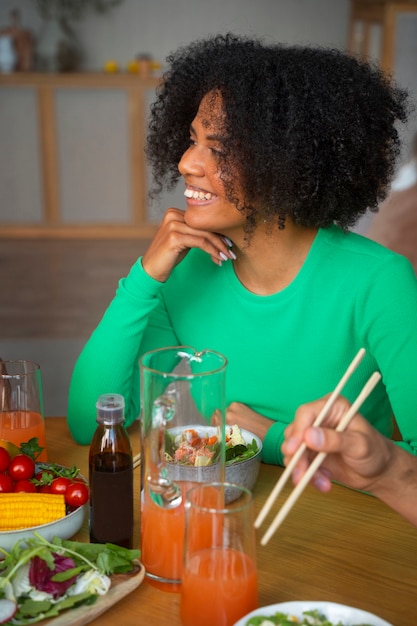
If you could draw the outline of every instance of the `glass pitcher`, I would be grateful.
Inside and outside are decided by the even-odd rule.
[[[21,444],[37,437],[39,446],[44,449],[37,458],[37,462],[47,462],[47,457],[41,372],[39,364],[26,360],[0,360],[0,439],[10,442],[20,448]]]
[[[199,352],[189,346],[166,347],[142,355],[140,362],[141,386],[142,456],[141,556],[148,578],[157,582],[159,587],[171,591],[177,591],[181,582],[185,524],[184,501],[187,490],[199,482],[224,481],[225,465],[225,379],[227,360],[222,354],[208,350]]]

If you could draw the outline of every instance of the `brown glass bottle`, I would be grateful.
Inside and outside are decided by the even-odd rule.
[[[96,404],[98,425],[91,442],[89,456],[90,518],[90,541],[96,543],[103,543],[110,542],[128,548],[132,548],[133,538],[133,462],[131,445],[129,436],[124,426],[124,397],[118,394],[105,394],[100,396]]]

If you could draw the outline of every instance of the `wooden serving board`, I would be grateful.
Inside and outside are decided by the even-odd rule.
[[[139,563],[131,574],[118,574],[110,576],[112,583],[108,592],[103,596],[99,596],[95,603],[92,605],[80,607],[63,611],[59,616],[38,622],[38,626],[83,626],[99,616],[140,585],[144,579],[145,573],[145,568]]]

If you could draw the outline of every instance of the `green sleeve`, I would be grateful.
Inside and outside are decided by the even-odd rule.
[[[126,278],[120,280],[115,296],[98,325],[85,345],[75,365],[70,383],[68,403],[67,420],[70,431],[76,442],[88,446],[96,427],[96,401],[102,393],[118,393],[124,396],[126,405],[125,412],[127,427],[139,416],[140,406],[140,386],[138,361],[142,345],[156,348],[163,345],[175,345],[177,342],[160,296],[163,285],[146,274],[139,259],[134,265]],[[149,323],[151,316],[154,322]]]
[[[404,257],[397,255],[389,258],[378,274],[373,276],[362,300],[362,306],[357,308],[358,319],[363,320],[363,335],[366,341],[365,345],[373,356],[382,375],[382,384],[385,386],[393,414],[397,422],[403,441],[400,446],[417,456],[417,302],[416,276],[410,263]]]
[[[387,255],[381,262],[369,267],[368,271],[357,277],[357,284],[352,292],[354,299],[354,318],[347,307],[347,314],[341,309],[340,316],[347,315],[345,336],[349,337],[354,345],[365,347],[367,355],[359,370],[359,374],[367,374],[365,379],[358,388],[359,376],[353,377],[342,392],[351,403],[356,398],[365,381],[373,371],[380,371],[382,378],[379,386],[363,404],[360,411],[383,434],[390,437],[392,430],[389,415],[394,415],[403,439],[398,445],[417,456],[417,291],[416,278],[412,266],[405,258],[398,255]],[[286,423],[278,421],[268,429],[263,448],[263,460],[267,463],[283,465],[283,459],[281,451]],[[323,341],[333,342],[333,349],[340,349],[342,354],[344,344],[341,337],[335,338],[329,323],[329,338],[323,337]],[[318,394],[306,400],[317,400]],[[319,353],[316,366],[320,368]],[[296,407],[305,399],[297,402]],[[326,392],[332,392],[330,387]]]
[[[268,430],[263,443],[262,458],[264,462],[270,464],[283,465],[283,456],[281,450],[281,446],[284,440],[284,431],[287,425],[286,423],[276,422]]]

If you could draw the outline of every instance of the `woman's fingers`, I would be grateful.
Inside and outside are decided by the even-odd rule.
[[[167,210],[159,228],[143,258],[143,267],[147,273],[160,282],[165,282],[176,265],[181,262],[191,248],[198,248],[206,252],[217,265],[221,265],[223,261],[235,258],[234,253],[229,248],[224,238],[220,234],[190,228],[184,221],[182,210],[172,208]]]
[[[355,415],[346,430],[340,433],[335,429],[350,405],[344,398],[339,397],[320,426],[313,425],[325,402],[326,398],[300,407],[296,413],[295,420],[285,429],[285,440],[282,445],[285,466],[289,464],[300,445],[304,443],[306,447],[295,468],[292,476],[295,483],[299,482],[316,454],[323,451],[327,456],[311,481],[318,490],[325,492],[331,488],[331,480],[339,481],[353,488],[372,491],[372,486],[385,473],[396,445],[381,434],[360,414]]]

